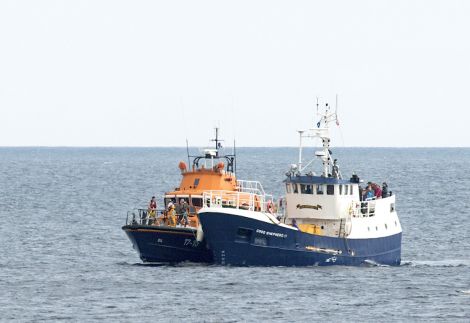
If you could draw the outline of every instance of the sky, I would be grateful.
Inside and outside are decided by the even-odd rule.
[[[298,142],[297,130],[313,127],[316,122],[316,98],[334,105],[337,94],[340,126],[332,126],[332,145],[351,147],[470,147],[470,1],[399,1],[242,1],[120,1],[116,0],[42,1],[1,0],[0,5],[0,146],[185,146],[187,137],[191,146],[204,146],[213,135],[213,128],[218,125],[225,140],[232,141],[235,137],[238,146],[296,146]]]

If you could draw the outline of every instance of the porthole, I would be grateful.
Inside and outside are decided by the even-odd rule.
[[[395,220],[395,226],[397,226],[397,222]]]
[[[386,223],[385,225],[385,229],[388,229],[388,227]]]
[[[376,231],[378,231],[378,227],[376,225]]]
[[[370,231],[370,227],[368,227],[368,231]]]

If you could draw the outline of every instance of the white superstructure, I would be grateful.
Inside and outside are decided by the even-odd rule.
[[[287,174],[286,185],[286,213],[283,220],[286,224],[296,225],[305,232],[334,237],[343,237],[360,239],[367,238],[383,237],[401,232],[401,228],[395,208],[395,196],[387,195],[376,195],[365,199],[360,191],[360,180],[355,174],[349,180],[344,180],[337,165],[336,160],[332,161],[330,146],[329,123],[338,121],[336,112],[331,112],[327,103],[325,113],[320,114],[320,120],[317,124],[317,128],[299,131],[300,140],[298,164],[293,164]],[[316,151],[314,159],[304,165],[302,158],[302,146],[304,138],[320,139],[322,144],[322,150]],[[322,166],[321,175],[317,176],[314,171],[307,169],[316,158],[320,159]]]

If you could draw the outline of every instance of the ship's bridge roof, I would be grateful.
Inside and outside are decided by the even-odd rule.
[[[351,184],[353,183],[349,180],[339,179],[331,177],[314,176],[303,175],[299,176],[295,176],[289,177],[283,181],[286,183],[292,183],[313,184]]]

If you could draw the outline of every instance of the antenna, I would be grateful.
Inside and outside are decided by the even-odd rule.
[[[233,152],[234,158],[234,173],[235,175],[237,171],[236,170],[236,146],[235,137],[234,140]]]
[[[184,98],[180,97],[180,102],[182,113],[183,120],[184,124],[184,128],[186,140],[187,155],[188,161],[188,170],[190,166],[191,167],[190,157],[189,150],[188,138],[187,129],[188,128],[187,125],[185,115],[185,111],[184,106],[183,99]]]
[[[301,130],[298,131],[299,135],[299,154],[298,167],[299,171],[301,171],[302,163],[302,136],[305,131]]]
[[[214,142],[215,142],[216,156],[218,156],[219,149],[223,148],[221,142],[224,140],[220,140],[218,136],[219,134],[219,127],[215,127],[215,139],[210,140]]]
[[[317,117],[320,116],[321,116],[320,120],[316,123],[317,128],[320,128],[321,126],[321,122],[323,118],[319,112],[319,99],[317,96],[316,99]]]
[[[317,114],[318,116],[319,103],[319,99],[320,98],[316,97],[316,102]]]
[[[335,114],[337,114],[338,102],[338,94],[336,94],[335,99]]]
[[[189,147],[188,140],[186,137],[186,146],[187,150],[188,166],[188,170],[191,165],[190,160]]]
[[[336,125],[339,126],[338,113],[338,94],[336,94],[335,103],[335,117]]]

